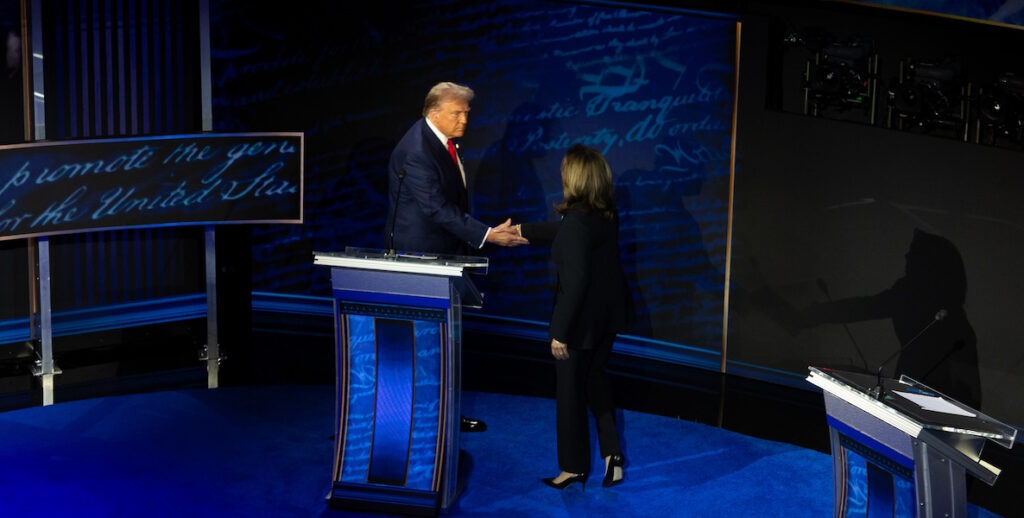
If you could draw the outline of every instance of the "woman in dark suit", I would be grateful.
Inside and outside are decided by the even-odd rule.
[[[558,463],[562,471],[557,477],[541,479],[550,486],[561,490],[577,481],[584,487],[590,468],[590,446],[587,413],[588,406],[596,421],[600,452],[605,461],[604,487],[609,487],[622,482],[624,461],[615,422],[615,415],[606,366],[616,334],[626,329],[630,314],[630,300],[619,256],[618,225],[611,171],[603,156],[593,148],[576,145],[568,150],[561,164],[563,203],[555,208],[563,219],[557,223],[520,224],[520,234],[529,241],[551,241],[551,256],[556,266],[557,284],[549,330],[552,355],[556,360],[556,399]]]

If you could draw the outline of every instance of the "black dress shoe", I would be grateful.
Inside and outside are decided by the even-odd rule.
[[[461,418],[461,425],[460,427],[462,432],[481,432],[486,431],[487,427],[486,423],[484,421],[463,416]]]
[[[605,476],[602,482],[602,487],[612,487],[622,482],[624,477],[623,469],[624,463],[624,457],[620,454],[612,455],[609,460]],[[620,478],[616,479],[614,478],[616,466],[620,469]]]
[[[561,482],[558,483],[554,482],[555,478],[547,478],[541,479],[541,482],[555,489],[562,490],[576,482],[580,482],[581,486],[581,491],[585,491],[585,486],[587,479],[587,474],[570,474],[570,476],[566,478]]]

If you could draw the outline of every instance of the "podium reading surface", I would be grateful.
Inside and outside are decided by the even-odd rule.
[[[925,385],[906,376],[897,381],[864,374],[810,367],[809,382],[823,389],[830,432],[835,481],[835,516],[861,515],[966,517],[966,473],[993,486],[1001,471],[980,458],[987,440],[1011,449],[1017,430],[958,402]]]

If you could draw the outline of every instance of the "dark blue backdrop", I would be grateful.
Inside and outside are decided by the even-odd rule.
[[[890,6],[965,17],[996,22],[1019,25],[1024,24],[1024,3],[1017,0],[869,0],[863,0],[867,3],[871,3]]]
[[[623,255],[643,317],[636,335],[717,351],[721,347],[729,189],[736,27],[734,20],[671,11],[605,7],[562,2],[435,2],[405,8],[357,7],[327,2],[300,5],[285,11],[227,0],[211,3],[215,130],[254,131],[263,128],[306,132],[306,224],[257,228],[255,291],[328,296],[326,272],[311,266],[311,252],[355,246],[382,247],[387,159],[393,144],[419,115],[426,91],[437,81],[457,81],[473,87],[477,95],[462,148],[469,174],[474,215],[486,222],[543,220],[554,216],[552,205],[560,200],[559,162],[565,149],[579,141],[604,151],[615,173],[622,219]],[[547,321],[552,277],[546,248],[524,247],[513,249],[485,248],[492,267],[480,284],[487,296],[485,314],[537,321]]]

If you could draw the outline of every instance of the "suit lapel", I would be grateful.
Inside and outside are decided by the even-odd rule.
[[[459,204],[465,211],[468,207],[468,193],[463,181],[461,172],[451,158],[445,144],[440,141],[423,119],[421,119],[423,140],[430,143],[428,147],[440,168],[444,190],[451,195],[451,200]]]

